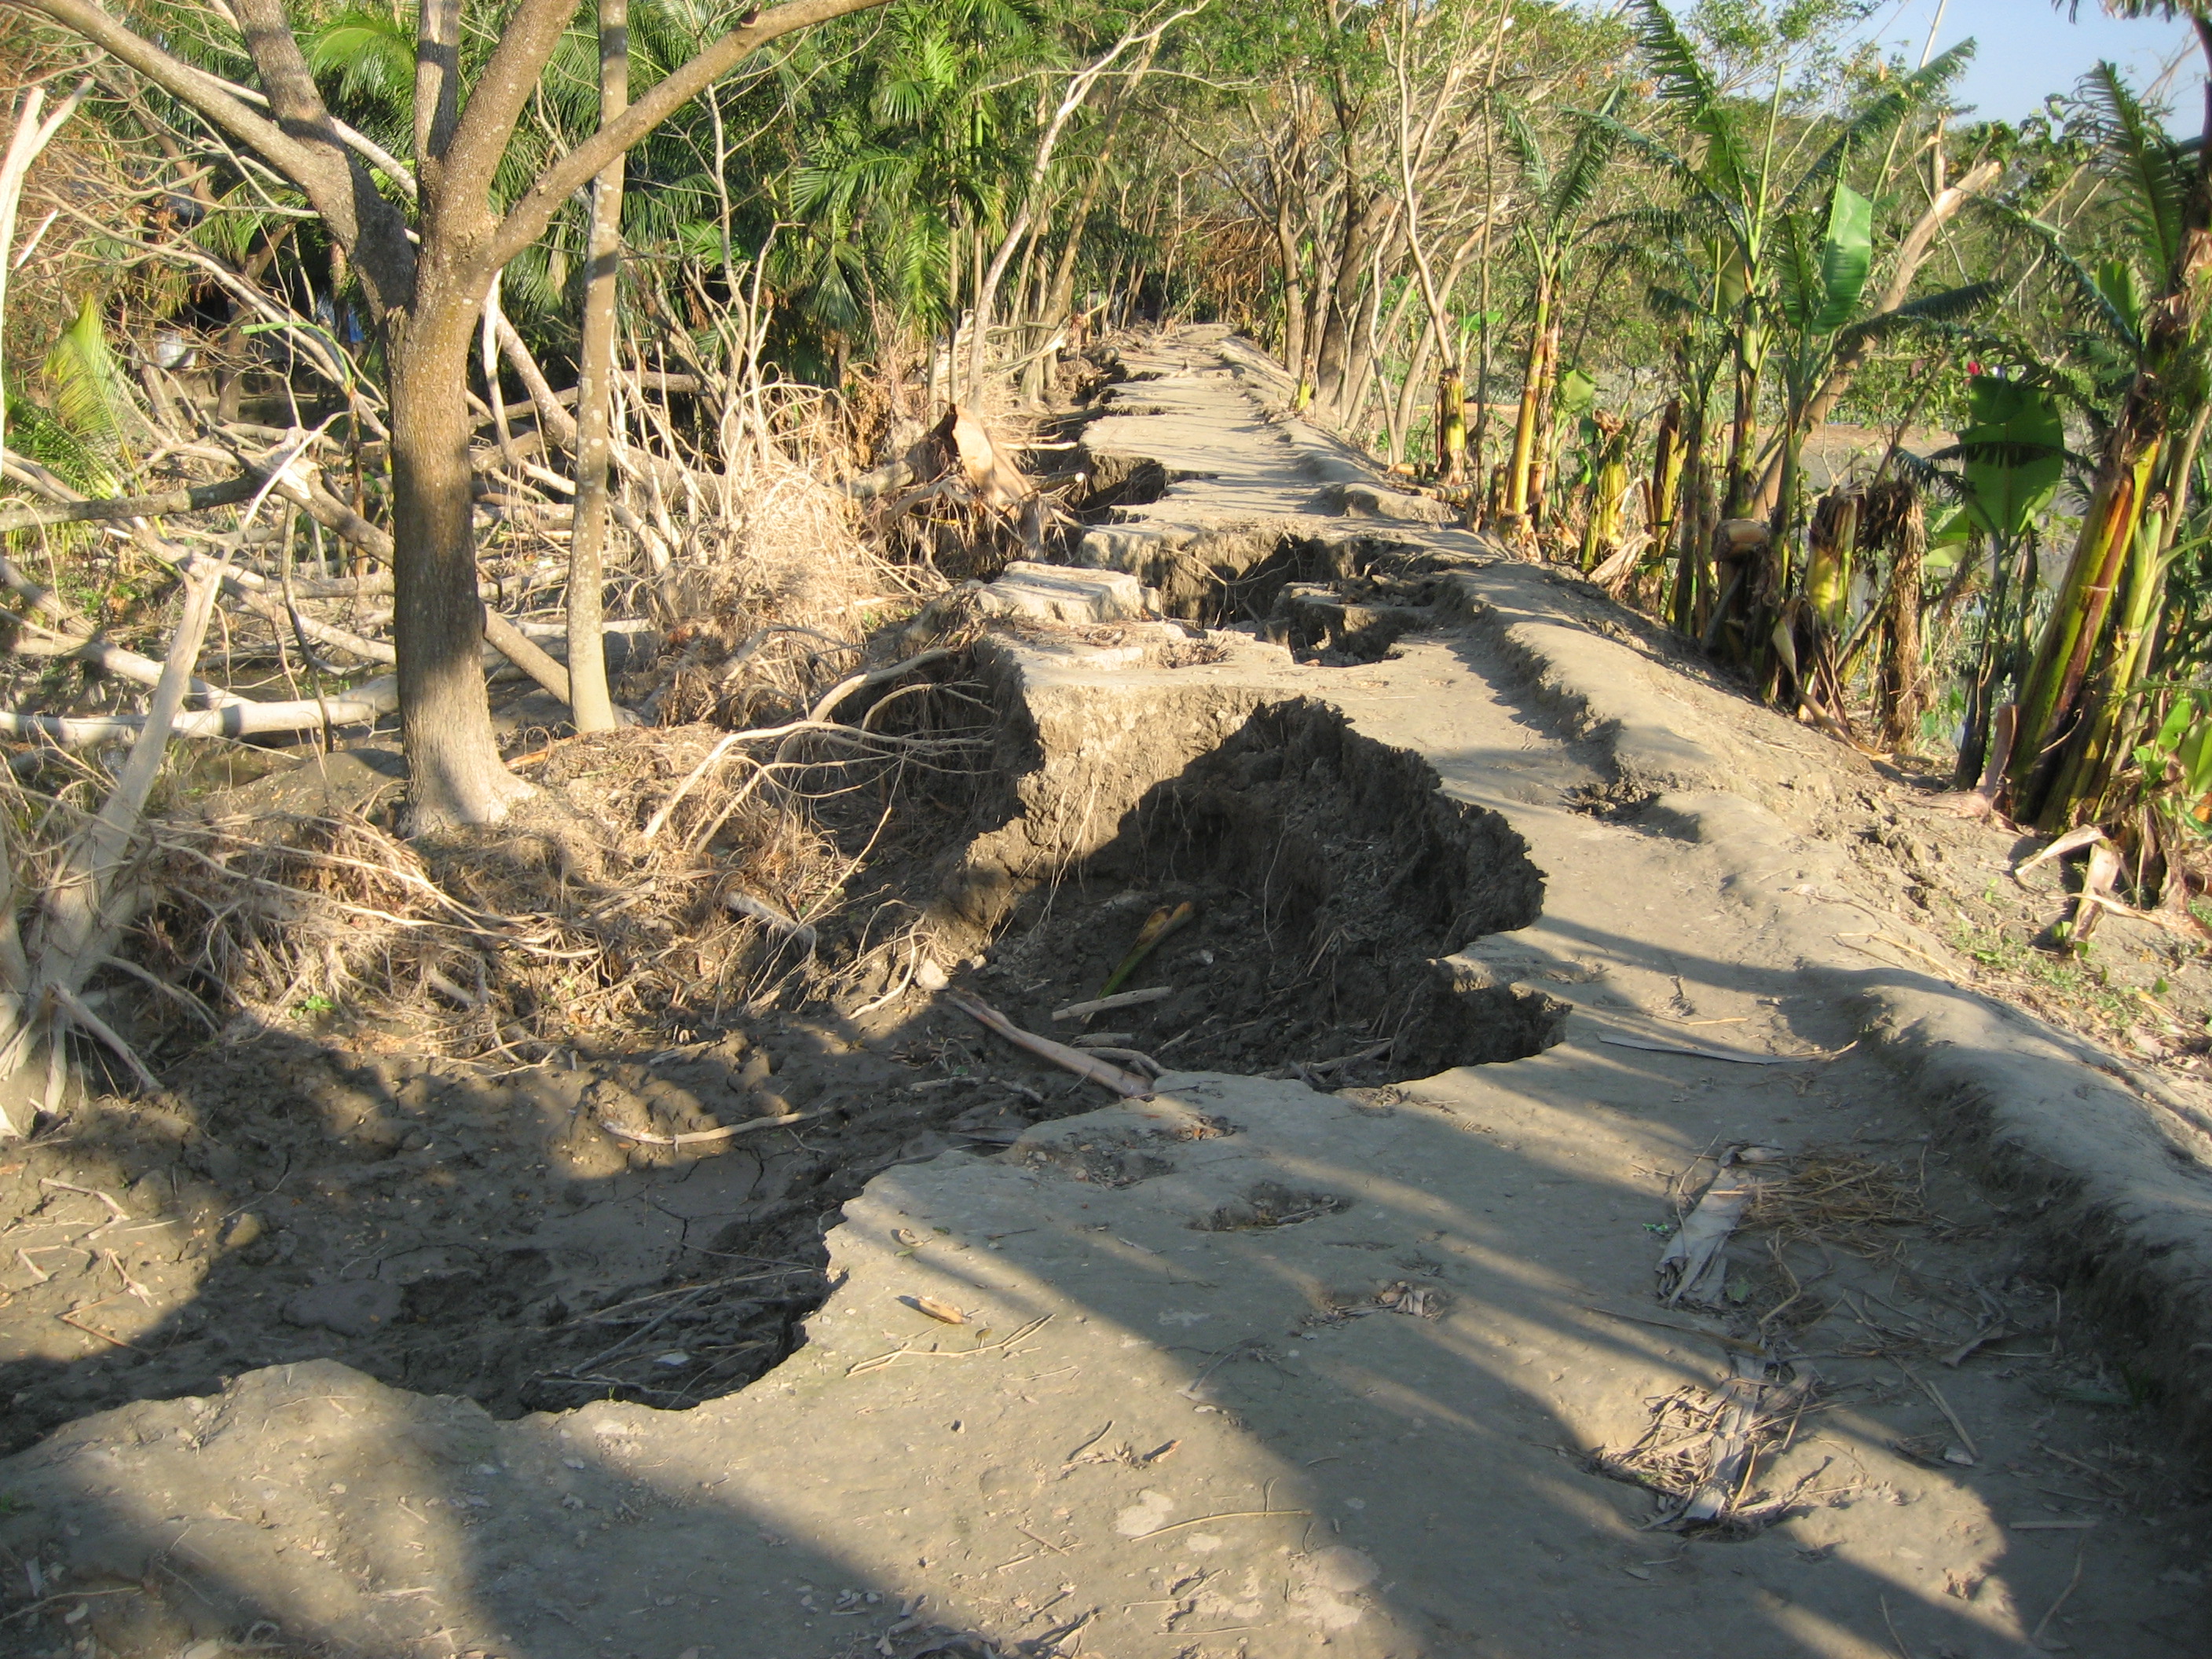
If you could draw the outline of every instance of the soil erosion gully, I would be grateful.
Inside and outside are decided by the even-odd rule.
[[[2087,1047],[1955,987],[1909,913],[1862,884],[1837,843],[1875,805],[1858,757],[1746,701],[1586,584],[1510,558],[1291,417],[1279,369],[1220,330],[1184,329],[1135,344],[1083,438],[1094,490],[1064,567],[1019,567],[976,599],[991,621],[977,653],[999,699],[1003,799],[943,869],[931,921],[951,984],[1034,1029],[1167,1066],[1152,1096],[1054,1117],[1012,1099],[998,1142],[953,1135],[875,1175],[828,1232],[830,1290],[791,1357],[750,1387],[681,1413],[609,1401],[500,1419],[469,1400],[404,1392],[327,1358],[246,1371],[216,1397],[146,1401],[66,1425],[0,1466],[8,1570],[118,1652],[216,1654],[210,1638],[339,1654],[750,1659],[1081,1653],[1128,1659],[1387,1656],[2182,1656],[2212,1652],[2202,1585],[2211,1523],[2187,1449],[2203,1441],[2212,1205],[2205,1139]],[[838,1027],[854,1055],[931,1030],[1007,1054],[927,984]],[[1127,980],[1153,999],[1054,1023],[1051,1010],[1102,982],[1151,912],[1194,912]],[[637,1203],[708,1202],[721,1145],[629,1175]],[[0,1631],[0,1651],[74,1651],[45,1611]]]

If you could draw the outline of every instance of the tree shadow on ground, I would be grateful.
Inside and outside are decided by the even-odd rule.
[[[1945,1378],[1984,1442],[1972,1474],[1902,1460],[1891,1442],[1943,1431],[1944,1417],[1868,1339],[1870,1304],[1838,1295],[1795,1334],[1831,1388],[1811,1422],[1751,1479],[1792,1512],[1746,1539],[1654,1532],[1652,1495],[1593,1471],[1591,1451],[1634,1443],[1659,1396],[1713,1389],[1729,1369],[1713,1322],[1654,1307],[1649,1273],[1670,1213],[1656,1176],[1688,1169],[1715,1137],[1846,1133],[1889,1086],[1871,1064],[1839,1061],[1810,1097],[1769,1072],[1688,1090],[1684,1060],[1565,1045],[1528,1058],[1346,1095],[1200,1073],[1170,1080],[1158,1102],[1043,1121],[992,1157],[930,1145],[897,1054],[933,1056],[949,1077],[984,1051],[958,1016],[925,1006],[893,1028],[787,1022],[779,1073],[807,1046],[825,1115],[755,1154],[621,1146],[597,1128],[603,1074],[499,1085],[389,1069],[298,1100],[295,1123],[241,1149],[212,1136],[242,1075],[179,1091],[173,1133],[128,1111],[89,1113],[15,1175],[106,1161],[126,1218],[72,1190],[64,1230],[94,1262],[146,1213],[206,1276],[173,1314],[39,1362],[48,1396],[102,1398],[128,1358],[137,1404],[64,1426],[0,1468],[3,1651],[166,1656],[210,1639],[268,1652],[793,1659],[981,1652],[1222,1658],[1305,1653],[1463,1656],[2011,1654],[2067,1584],[2083,1526],[2005,1531],[2028,1497],[1996,1472],[2069,1434],[2085,1447],[2087,1406],[2025,1420],[2018,1389]],[[2118,1540],[2067,1605],[2075,1635],[2200,1651],[2209,1633],[2182,1588],[2160,1589],[2148,1547]],[[406,1232],[404,1270],[349,1279],[360,1262],[283,1260],[283,1196],[302,1208],[357,1205],[363,1244],[414,1206],[440,1218]],[[397,1288],[392,1330],[335,1331],[250,1315],[251,1304],[359,1282]],[[1662,965],[1698,988],[1757,995],[1776,978],[1722,958],[1669,949]],[[744,1050],[687,1056],[694,1106],[721,1109],[746,1089]],[[526,1370],[632,1397],[553,1411],[513,1378]],[[653,1374],[711,1395],[750,1369],[758,1380],[683,1412],[653,1409]],[[1898,1299],[1896,1263],[1845,1268],[1838,1287]],[[1915,1246],[1962,1274],[1990,1248],[1973,1234]],[[516,1213],[518,1172],[531,1184],[533,1237],[495,1237],[494,1218]],[[1832,1043],[1835,1006],[1788,1004],[1791,1029]],[[789,1294],[753,1274],[797,1267],[836,1287]],[[1394,1285],[1437,1293],[1431,1318],[1382,1306]],[[242,1213],[270,1217],[266,1239],[216,1251]],[[1580,923],[1547,925],[1630,956],[1648,948]],[[386,1387],[338,1360],[489,1401]],[[775,1340],[720,1372],[711,1342]],[[241,1073],[286,1065],[282,1044],[232,1056]],[[622,1290],[708,1316],[678,1325]],[[581,1332],[635,1366],[565,1348]],[[644,1075],[616,1085],[651,1105]]]

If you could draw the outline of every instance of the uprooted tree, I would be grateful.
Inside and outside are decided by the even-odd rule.
[[[498,27],[496,46],[472,85],[461,84],[462,0],[424,0],[418,16],[414,90],[413,172],[331,116],[281,0],[237,0],[228,11],[261,87],[243,89],[173,53],[91,0],[14,0],[14,3],[74,32],[180,102],[230,141],[248,149],[300,191],[356,271],[373,325],[380,331],[389,376],[396,669],[412,822],[418,829],[496,821],[527,787],[503,766],[495,740],[480,659],[484,629],[471,520],[469,350],[487,290],[505,265],[544,233],[561,208],[677,111],[763,46],[799,29],[883,4],[885,0],[791,0],[764,13],[753,11],[555,161],[504,208],[495,199],[495,179],[525,109],[575,11],[572,0],[520,0]],[[413,205],[412,216],[377,186],[376,172]]]

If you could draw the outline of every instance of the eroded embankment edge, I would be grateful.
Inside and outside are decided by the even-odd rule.
[[[2016,1009],[1937,976],[1845,959],[1813,908],[1773,914],[1808,973],[1854,1014],[1860,1041],[1929,1118],[1935,1139],[2003,1206],[2043,1275],[2061,1288],[2064,1318],[2091,1321],[2111,1346],[2131,1392],[2158,1406],[2193,1457],[2212,1458],[2212,1139],[2172,1107],[2125,1086],[2126,1062]],[[1606,752],[1620,782],[1654,794],[1652,826],[1704,845],[1741,877],[1793,843],[1817,861],[1833,850],[1807,842],[1743,789],[1741,774],[1723,763],[1724,744],[1690,718],[1663,725],[1634,701],[1654,667],[1632,651],[1594,635],[1548,598],[1540,572],[1498,568],[1455,576],[1462,614],[1547,708]]]

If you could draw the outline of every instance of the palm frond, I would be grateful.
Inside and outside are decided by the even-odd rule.
[[[1656,82],[1661,100],[1674,107],[1686,126],[1702,138],[1704,153],[1698,171],[1722,194],[1741,198],[1746,183],[1747,162],[1729,105],[1717,85],[1698,59],[1695,47],[1660,0],[1635,0],[1633,25],[1642,53]]]
[[[1732,234],[1740,234],[1741,215],[1738,203],[1715,190],[1698,167],[1662,141],[1606,115],[1590,112],[1586,118],[1591,124],[1603,127],[1616,145],[1636,153],[1668,175],[1686,198],[1693,210],[1729,223]]]
[[[89,294],[82,302],[76,319],[57,340],[45,361],[43,372],[57,416],[71,432],[89,443],[112,452],[121,447],[126,416],[132,408],[128,384],[110,349],[99,308]]]
[[[2142,343],[2135,319],[2123,313],[2095,276],[2066,247],[2063,234],[2056,226],[2005,203],[1984,200],[1976,203],[1981,211],[2035,243],[2059,275],[2069,306],[2085,319],[2124,344],[2130,352],[2140,351]]]
[[[1911,300],[1896,307],[1852,324],[1840,331],[1838,340],[1874,340],[1906,331],[1956,323],[1981,310],[2002,295],[2002,284],[1986,281],[1972,283]]]
[[[1595,121],[1581,123],[1566,161],[1547,195],[1547,208],[1555,224],[1568,225],[1577,220],[1595,195],[1616,144],[1609,128]],[[1617,92],[1608,97],[1596,114],[1608,118],[1619,101]]]
[[[1500,112],[1500,125],[1504,144],[1520,168],[1532,194],[1540,199],[1549,197],[1553,181],[1549,159],[1520,105],[1509,103]]]
[[[2114,64],[2101,60],[2081,83],[2081,97],[2094,112],[2090,128],[2101,152],[2101,171],[2124,191],[2148,260],[2162,287],[2179,275],[2185,232],[2184,205],[2189,187],[2182,151],[2129,87]]]
[[[1794,183],[1783,204],[1784,212],[1798,211],[1840,173],[1851,154],[1887,136],[1894,125],[1948,88],[1964,70],[1975,53],[1975,43],[1970,38],[1935,58],[1921,69],[1897,79],[1847,121],[1831,143]]]
[[[55,413],[12,392],[7,395],[7,438],[9,448],[46,467],[76,489],[93,498],[116,494],[119,483],[111,457],[63,422]]]

